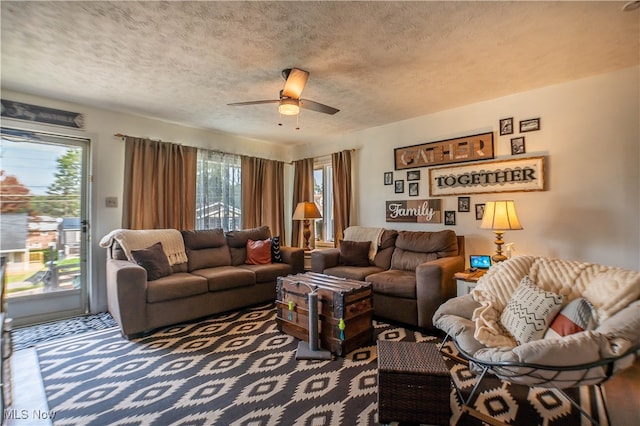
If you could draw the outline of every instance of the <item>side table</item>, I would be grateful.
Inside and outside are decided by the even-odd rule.
[[[468,269],[464,271],[453,274],[456,279],[457,287],[457,297],[463,296],[470,293],[474,289],[477,284],[477,282],[487,271],[482,269],[474,271]]]

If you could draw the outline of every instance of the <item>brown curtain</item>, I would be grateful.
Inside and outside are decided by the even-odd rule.
[[[337,247],[343,236],[343,232],[350,224],[351,218],[352,196],[352,150],[346,150],[344,151],[332,154],[333,180],[333,190],[334,202],[333,206],[334,220],[334,240]]]
[[[125,229],[161,229],[166,228],[181,229],[193,229],[195,224],[195,204],[197,149],[176,144],[131,137],[126,136],[125,141],[125,165],[123,215],[122,222]]]
[[[314,163],[313,158],[299,160],[294,162],[294,179],[292,203],[292,210],[288,218],[292,217],[296,207],[299,202],[309,201],[314,202],[314,190],[313,173]],[[301,221],[297,220],[292,220],[291,247],[302,247],[303,241],[302,231],[303,229]]]
[[[272,236],[284,236],[285,229],[284,224],[284,162],[251,157],[242,156],[241,161],[242,187],[242,205],[243,229],[266,225],[270,227]]]

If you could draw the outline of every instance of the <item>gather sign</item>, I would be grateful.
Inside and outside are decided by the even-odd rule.
[[[386,222],[402,222],[425,223],[442,223],[441,199],[412,200],[408,200],[386,201]]]

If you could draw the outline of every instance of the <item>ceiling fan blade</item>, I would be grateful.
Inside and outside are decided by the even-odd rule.
[[[253,105],[271,103],[276,103],[281,102],[278,100],[260,100],[256,101],[252,101],[244,102],[232,103],[226,104],[229,106],[238,106]]]
[[[310,100],[302,99],[300,101],[300,107],[323,113],[329,114],[333,115],[341,110]]]
[[[300,99],[301,94],[306,84],[309,74],[308,72],[297,68],[292,68],[289,73],[284,86],[282,93],[283,96],[290,98],[296,99]]]

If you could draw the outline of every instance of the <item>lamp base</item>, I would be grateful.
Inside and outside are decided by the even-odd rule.
[[[328,351],[322,349],[314,350],[311,349],[309,343],[304,341],[300,341],[297,348],[296,357],[295,355],[296,360],[332,360],[332,353]]]
[[[495,239],[496,249],[496,253],[492,257],[493,262],[496,263],[501,262],[506,260],[507,258],[506,256],[502,254],[502,246],[504,242],[502,238],[504,231],[494,231],[496,235],[496,241]]]

